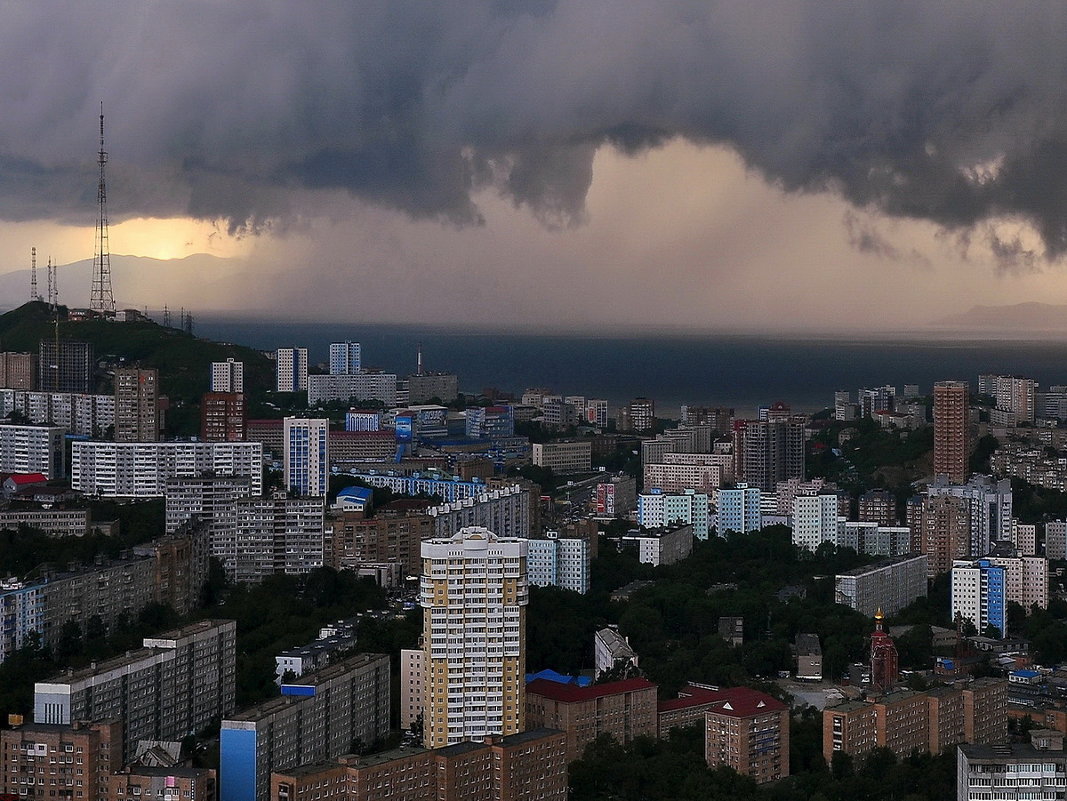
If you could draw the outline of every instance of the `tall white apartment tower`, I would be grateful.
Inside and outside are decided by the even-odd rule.
[[[308,418],[286,417],[283,422],[284,479],[286,489],[299,496],[323,496],[327,494],[330,469],[328,449],[328,434],[329,420],[322,418]]]
[[[463,527],[452,538],[423,540],[421,547],[422,566],[419,601],[424,610],[423,645],[423,674],[424,746],[435,749],[467,740],[480,740],[488,735],[517,733],[525,730],[525,608],[528,602],[527,539],[499,537],[484,527]]]
[[[330,375],[354,374],[361,372],[361,345],[357,342],[347,342],[334,343],[330,344],[329,359]]]
[[[212,362],[211,369],[211,392],[244,393],[244,363],[229,357],[226,361],[218,362]]]
[[[306,348],[297,348],[281,348],[276,351],[276,370],[277,380],[276,389],[280,392],[295,392],[307,390],[308,361],[308,353]]]

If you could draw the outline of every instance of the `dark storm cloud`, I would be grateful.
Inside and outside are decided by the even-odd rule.
[[[676,137],[733,148],[756,170],[785,191],[833,191],[865,211],[929,220],[960,232],[995,216],[1031,222],[1042,237],[1047,257],[1067,252],[1067,5],[1059,3],[885,2],[826,3],[657,0],[538,2],[216,2],[154,3],[130,2],[6,4],[0,12],[0,104],[0,217],[92,220],[94,128],[98,99],[104,99],[110,123],[112,211],[115,216],[188,214],[245,227],[307,214],[308,189],[342,190],[375,204],[464,225],[481,220],[472,194],[490,185],[552,227],[580,223],[597,145],[609,142],[633,154]],[[1005,260],[1026,258],[1021,245],[1002,242]]]

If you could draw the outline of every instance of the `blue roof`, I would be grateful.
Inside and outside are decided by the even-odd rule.
[[[338,498],[344,497],[355,498],[361,500],[370,500],[373,495],[373,490],[369,488],[357,486],[351,486],[342,489],[338,493]]]
[[[592,678],[588,676],[573,676],[562,674],[550,669],[546,669],[536,673],[529,673],[525,675],[526,684],[539,679],[551,681],[562,684],[572,684],[581,687],[585,687],[592,684]]]
[[[1036,677],[1040,675],[1039,671],[1030,669],[1022,669],[1020,670],[1013,671],[1011,675],[1027,678],[1031,678]]]

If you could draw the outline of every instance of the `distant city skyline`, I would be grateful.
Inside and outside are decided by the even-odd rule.
[[[207,277],[197,271],[160,288],[152,274],[113,284],[118,305],[265,310],[291,317],[442,324],[469,321],[590,330],[633,327],[891,330],[925,324],[980,304],[1067,303],[1059,153],[1067,137],[1059,37],[1067,7],[915,2],[850,4],[849,9],[775,2],[771,9],[698,2],[476,4],[467,8],[369,1],[317,12],[279,7],[200,11],[178,7],[146,13],[137,3],[113,0],[102,11],[46,2],[2,15],[0,65],[25,75],[4,99],[8,112],[0,126],[0,273],[28,268],[30,247],[62,264],[92,258],[97,114],[102,100],[108,117],[110,247],[113,253],[174,259],[200,252],[234,260]],[[63,302],[87,307],[90,287],[60,286]],[[0,295],[0,306],[13,307],[29,296],[26,290]]]

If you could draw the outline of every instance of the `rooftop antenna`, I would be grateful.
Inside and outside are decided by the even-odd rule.
[[[38,293],[37,286],[36,247],[31,247],[31,276],[30,301],[38,301],[41,299]]]
[[[104,147],[104,122],[103,105],[101,100],[100,107],[100,149],[98,155],[99,170],[98,199],[99,213],[96,234],[96,251],[94,257],[90,304],[90,310],[102,315],[113,314],[115,310],[115,303],[112,290],[108,236],[108,223],[106,209],[106,197],[105,166],[108,155]]]
[[[423,361],[422,346],[420,341],[417,345],[417,372],[416,374],[420,376],[423,375]]]

